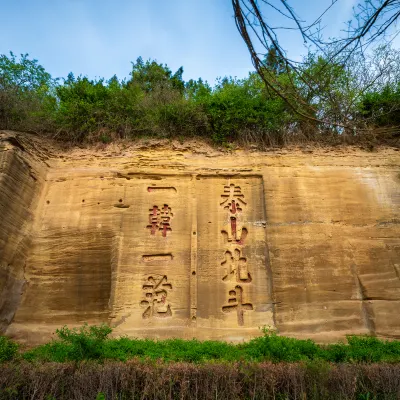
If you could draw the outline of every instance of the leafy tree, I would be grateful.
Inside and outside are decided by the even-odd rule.
[[[232,140],[255,141],[260,143],[267,142],[270,144],[280,142],[280,130],[284,126],[286,117],[284,103],[279,99],[270,95],[266,92],[264,84],[256,74],[250,74],[248,78],[240,80],[229,78],[225,78],[219,81],[211,96],[202,100],[206,108],[206,111],[209,116],[213,134],[213,140],[220,143],[225,143]]]
[[[307,21],[299,17],[296,11],[287,1],[274,2],[251,0],[232,0],[232,5],[235,17],[236,26],[248,49],[253,65],[267,87],[285,102],[291,111],[303,119],[319,123],[320,125],[355,128],[358,122],[344,114],[338,123],[336,113],[327,113],[324,120],[317,117],[313,107],[303,103],[302,94],[296,90],[295,80],[289,85],[281,85],[276,74],[270,67],[278,60],[282,65],[287,73],[295,73],[306,85],[312,85],[316,82],[310,81],[302,72],[301,63],[295,61],[290,58],[282,45],[282,31],[290,31],[294,35],[299,35],[307,48],[319,53],[325,60],[325,64],[319,69],[322,74],[326,66],[332,64],[347,64],[354,56],[363,57],[370,46],[385,39],[387,32],[397,34],[396,25],[400,16],[400,0],[366,0],[357,2],[353,10],[353,16],[348,23],[345,36],[325,40],[322,34],[324,22],[338,1],[333,0],[314,21]],[[327,86],[325,90],[325,96],[336,96],[327,92],[331,86]],[[283,21],[276,25],[276,17]],[[357,97],[352,99],[352,103],[357,102]],[[380,78],[378,73],[373,79]],[[266,50],[267,54],[263,53],[262,49]]]
[[[28,54],[21,54],[19,60],[11,51],[9,56],[5,55],[0,55],[0,127],[5,129],[36,130],[43,131],[52,129],[52,113],[56,106],[56,100],[54,96],[54,90],[56,82],[47,71],[34,59],[30,59]]]
[[[131,79],[127,82],[128,86],[133,85],[137,85],[144,91],[148,93],[157,89],[177,89],[182,95],[184,88],[184,82],[182,77],[183,73],[183,67],[181,67],[173,74],[167,65],[160,64],[153,60],[154,61],[149,60],[145,62],[140,56],[136,61],[136,63],[132,63]]]
[[[360,105],[361,112],[364,118],[373,122],[378,126],[400,126],[400,81],[395,85],[385,85],[383,88],[366,93],[361,100]]]
[[[103,79],[96,81],[80,76],[76,79],[71,72],[63,85],[57,87],[57,94],[59,101],[59,107],[57,113],[57,121],[60,127],[65,130],[74,132],[76,139],[80,140],[85,136],[105,126],[106,104],[109,99],[108,89]]]
[[[333,125],[340,125],[344,119],[350,119],[354,117],[355,105],[353,99],[357,97],[357,89],[356,80],[351,71],[342,64],[333,62],[327,62],[327,59],[317,54],[310,53],[304,63],[302,70],[301,77],[297,77],[296,82],[306,102],[314,107],[316,112],[316,116],[321,120],[332,121]]]

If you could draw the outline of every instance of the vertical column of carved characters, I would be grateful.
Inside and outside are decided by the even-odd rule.
[[[248,233],[247,229],[242,226],[242,213],[243,209],[247,204],[244,199],[244,195],[241,190],[240,186],[232,184],[224,186],[221,205],[228,213],[230,225],[226,231],[222,230],[221,232],[224,236],[228,244],[235,244],[234,250],[227,250],[225,253],[225,259],[220,265],[226,270],[222,280],[225,282],[229,282],[233,281],[237,283],[233,290],[229,290],[229,295],[228,304],[221,307],[224,313],[236,312],[239,327],[244,325],[244,311],[249,310],[253,310],[253,304],[244,302],[244,288],[240,285],[248,284],[253,280],[248,269],[247,260],[243,256],[241,247],[243,245]]]
[[[171,307],[167,299],[169,293],[172,289],[172,284],[168,282],[167,275],[149,275],[142,287],[144,294],[144,299],[140,302],[140,306],[145,309],[142,314],[142,318],[145,319],[156,317],[164,318],[172,316],[172,312]],[[149,210],[149,224],[145,227],[150,230],[150,235],[154,236],[160,233],[162,237],[167,237],[167,233],[172,231],[171,224],[171,220],[173,217],[172,209],[165,203],[162,207],[155,205]]]

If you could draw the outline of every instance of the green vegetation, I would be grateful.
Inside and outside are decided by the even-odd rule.
[[[244,80],[229,77],[221,78],[213,88],[201,79],[184,81],[182,67],[173,73],[166,65],[151,60],[145,61],[139,58],[133,63],[129,79],[121,81],[115,76],[108,80],[102,78],[93,80],[83,76],[75,77],[71,72],[66,79],[55,79],[35,60],[26,55],[0,55],[0,129],[31,131],[52,136],[60,140],[73,142],[96,141],[107,143],[118,138],[131,139],[142,137],[175,137],[179,138],[202,137],[218,144],[226,144],[230,142],[255,143],[261,147],[307,142],[330,143],[360,143],[364,141],[398,144],[397,131],[390,130],[391,134],[369,135],[376,127],[392,128],[399,126],[400,92],[400,75],[398,67],[399,52],[392,49],[380,48],[376,53],[376,60],[388,60],[379,79],[372,83],[366,80],[366,70],[375,68],[359,59],[350,64],[350,68],[331,63],[327,65],[325,59],[319,54],[309,54],[305,60],[301,72],[308,80],[302,80],[298,72],[292,74],[281,67],[271,51],[266,60],[268,74],[274,74],[281,87],[296,91],[293,95],[302,99],[298,107],[313,111],[315,121],[302,118],[293,112],[279,95],[266,88],[259,74],[251,73]],[[345,121],[352,121],[352,128],[342,128]],[[336,121],[336,125],[317,122],[323,120]]]
[[[130,399],[134,398],[149,399],[294,399],[397,399],[400,392],[400,341],[381,341],[374,337],[349,336],[347,344],[318,345],[311,340],[300,340],[280,336],[264,328],[264,335],[248,342],[235,345],[223,342],[173,339],[159,341],[109,337],[113,330],[106,325],[96,326],[85,325],[79,328],[70,329],[66,327],[57,330],[57,339],[47,344],[19,353],[17,345],[5,337],[0,337],[0,399]]]
[[[2,336],[0,336],[0,363],[12,360],[13,359],[17,356],[18,349],[18,345],[17,344],[6,337]]]
[[[200,363],[213,361],[230,362],[263,362],[267,361],[278,362],[320,361],[335,363],[349,362],[353,363],[400,362],[400,341],[384,341],[374,337],[364,336],[347,336],[348,344],[343,343],[324,345],[318,345],[311,340],[302,340],[281,336],[264,328],[264,335],[248,342],[235,345],[225,342],[172,339],[156,341],[150,339],[110,338],[113,329],[105,325],[97,326],[85,325],[79,328],[71,329],[64,327],[56,331],[58,338],[46,344],[34,348],[17,355],[17,348],[15,344],[6,338],[2,338],[4,351],[0,354],[6,354],[0,360],[4,361],[21,358],[27,361],[58,362],[97,360],[101,361],[108,360],[126,361],[134,358],[144,360],[161,360],[167,362],[183,362]]]

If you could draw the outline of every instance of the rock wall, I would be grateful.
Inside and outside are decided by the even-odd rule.
[[[63,151],[53,144],[35,139],[29,151],[16,145],[28,140],[26,135],[3,133],[2,172],[0,183],[0,207],[5,216],[0,227],[1,297],[2,324],[8,335],[31,344],[46,340],[58,326],[105,322],[115,327],[115,333],[139,337],[176,337],[240,341],[260,334],[260,326],[270,326],[285,335],[312,338],[321,342],[338,340],[349,334],[371,334],[389,338],[400,337],[400,153],[394,149],[383,149],[373,153],[355,149],[286,150],[263,152],[238,150],[230,153],[219,152],[199,143],[183,145],[176,143],[118,144],[95,148],[76,148]]]
[[[26,280],[24,275],[27,257],[32,245],[32,235],[31,228],[35,210],[43,185],[45,173],[45,157],[40,150],[32,147],[26,138],[10,133],[5,132],[0,135],[0,267],[0,333],[4,331],[13,319],[25,287]]]

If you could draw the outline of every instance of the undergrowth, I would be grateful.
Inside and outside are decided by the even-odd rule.
[[[12,341],[8,338],[3,336],[0,336],[0,363],[2,362],[9,361],[16,357],[17,355],[18,347],[17,343],[16,343]]]
[[[18,345],[8,338],[0,337],[0,399],[41,399],[45,400],[76,399],[220,399],[238,400],[247,399],[305,399],[394,400],[400,398],[400,341],[384,341],[374,337],[348,336],[347,342],[321,346],[310,340],[301,340],[280,336],[268,329],[264,329],[263,335],[248,342],[235,345],[225,342],[171,339],[167,340],[133,339],[125,337],[111,338],[112,329],[106,325],[96,326],[84,326],[72,329],[64,327],[56,331],[58,337],[49,343],[18,353]]]
[[[168,362],[181,362],[200,363],[213,361],[224,362],[301,362],[318,361],[336,363],[348,362],[353,363],[400,362],[400,341],[387,341],[368,336],[347,336],[347,343],[340,343],[325,345],[320,345],[311,340],[302,340],[281,336],[268,329],[263,328],[263,336],[238,344],[224,342],[175,339],[160,340],[142,339],[134,339],[126,337],[111,338],[112,329],[108,325],[94,326],[85,325],[79,328],[70,329],[66,326],[56,331],[57,339],[45,344],[17,354],[17,345],[5,338],[1,338],[0,361],[6,361],[17,358],[29,361],[52,362],[60,362],[94,360],[111,360],[126,361],[134,358],[142,360],[162,360]]]

